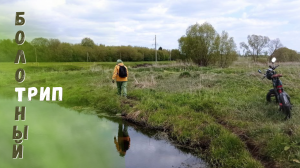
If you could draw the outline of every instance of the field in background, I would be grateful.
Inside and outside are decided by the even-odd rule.
[[[172,139],[183,145],[193,148],[203,156],[205,156],[212,166],[235,167],[261,167],[262,165],[270,167],[300,167],[300,117],[299,113],[300,97],[300,63],[279,63],[278,72],[283,74],[282,80],[285,91],[290,95],[293,104],[292,119],[288,121],[283,121],[284,114],[280,113],[275,103],[267,104],[265,98],[266,94],[272,87],[271,80],[261,80],[262,75],[256,71],[266,69],[268,65],[259,63],[255,64],[246,58],[240,58],[233,65],[225,69],[210,67],[199,67],[191,63],[167,62],[156,64],[152,62],[143,62],[125,63],[129,68],[128,99],[119,98],[116,94],[116,85],[111,83],[111,77],[115,63],[29,63],[25,65],[9,63],[1,63],[0,72],[1,76],[0,85],[0,94],[7,96],[15,96],[14,87],[63,87],[63,101],[58,104],[78,110],[82,110],[88,107],[94,108],[100,112],[107,112],[112,114],[121,113],[127,114],[127,118],[150,127],[166,130]],[[15,72],[21,66],[26,72],[26,78],[24,82],[19,84],[14,80]]]

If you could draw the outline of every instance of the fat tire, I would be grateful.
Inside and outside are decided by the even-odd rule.
[[[286,106],[285,108],[284,106],[284,112],[286,115],[285,120],[292,118],[291,117],[291,107],[290,106]]]
[[[273,92],[269,91],[266,96],[266,100],[267,102],[271,102],[271,97],[272,93]]]
[[[280,96],[280,101],[283,105],[283,111],[286,115],[285,120],[286,120],[291,118],[291,112],[292,106],[290,101],[290,97],[288,96],[286,92],[283,92]],[[286,101],[283,100],[285,99]]]
[[[272,102],[271,97],[275,97],[276,102],[278,102],[277,97],[275,96],[273,91],[269,91],[266,96],[266,100],[267,102],[271,102],[271,100]]]

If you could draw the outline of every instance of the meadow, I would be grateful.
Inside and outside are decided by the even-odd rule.
[[[300,68],[299,63],[281,63],[277,71],[283,74],[282,80],[285,91],[289,94],[294,105],[291,119],[287,121],[282,120],[286,116],[279,111],[276,103],[266,103],[265,96],[272,87],[271,81],[261,79],[262,75],[256,71],[266,69],[268,65],[260,63],[253,63],[249,58],[240,58],[228,68],[200,67],[192,63],[180,62],[124,62],[129,68],[128,99],[117,96],[116,84],[111,83],[111,78],[115,62],[107,63],[102,62],[74,63],[28,63],[24,65],[9,63],[1,63],[0,72],[1,76],[0,85],[0,94],[9,97],[14,97],[18,94],[14,92],[14,87],[63,87],[63,101],[54,103],[86,113],[90,109],[96,110],[95,114],[104,112],[113,115],[122,113],[127,120],[147,127],[164,131],[168,133],[170,140],[174,141],[179,145],[189,148],[202,157],[213,167],[300,167],[300,117],[299,113],[300,97]],[[23,68],[26,72],[26,80],[22,83],[17,83],[14,78],[17,68]]]

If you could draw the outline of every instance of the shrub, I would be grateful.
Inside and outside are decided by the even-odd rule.
[[[182,72],[179,76],[179,78],[184,78],[191,77],[191,74],[188,72]]]

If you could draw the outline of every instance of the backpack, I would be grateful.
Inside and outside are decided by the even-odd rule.
[[[123,66],[119,65],[119,77],[123,78],[127,77],[127,68],[126,70],[125,66]]]

